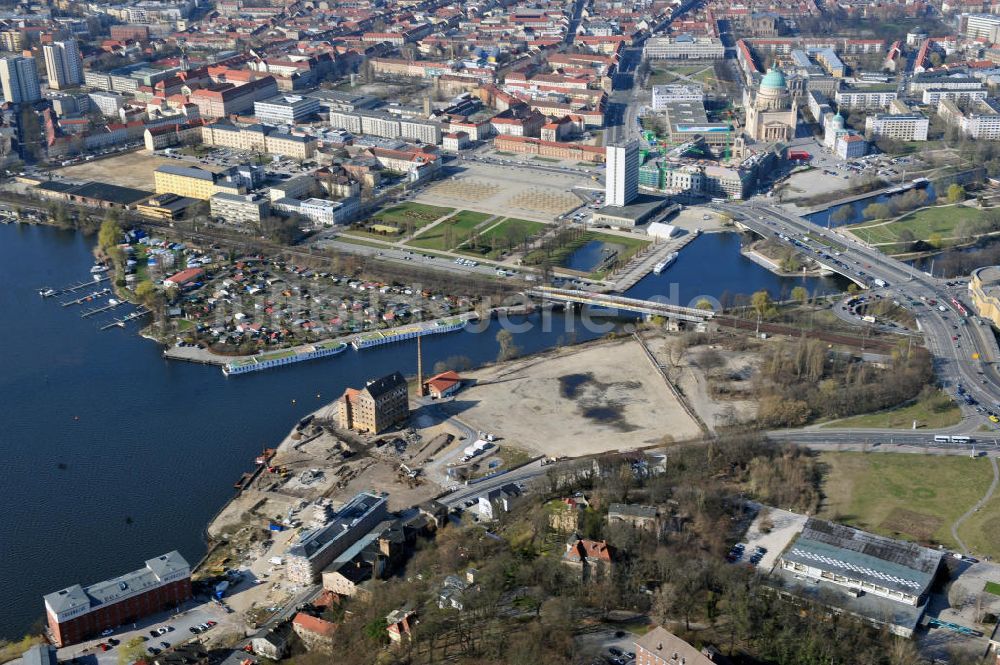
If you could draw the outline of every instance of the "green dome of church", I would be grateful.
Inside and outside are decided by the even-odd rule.
[[[761,81],[760,86],[761,89],[779,89],[783,90],[787,87],[785,78],[779,70],[771,68],[766,74]]]

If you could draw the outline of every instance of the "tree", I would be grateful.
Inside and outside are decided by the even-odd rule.
[[[957,203],[965,200],[966,194],[964,187],[956,183],[952,183],[947,190],[947,199],[949,203]]]
[[[152,302],[156,295],[156,289],[153,283],[148,280],[146,280],[139,283],[136,287],[134,292],[137,299],[140,303],[148,307]]]
[[[496,334],[496,340],[499,345],[498,361],[503,361],[510,360],[517,357],[520,353],[520,349],[514,343],[513,335],[509,330],[503,329]]]
[[[122,230],[117,220],[117,218],[109,214],[103,221],[99,230],[98,237],[98,245],[104,253],[108,253],[110,249],[118,245],[121,239],[122,234]]]
[[[881,203],[871,203],[863,209],[863,214],[865,218],[870,220],[879,219],[885,219],[891,215],[891,210],[887,204]]]
[[[775,309],[770,294],[765,290],[761,290],[754,293],[751,297],[751,305],[758,316],[765,318],[774,312]]]
[[[838,225],[848,223],[851,219],[854,211],[850,205],[842,205],[835,210],[830,216],[830,221]]]
[[[809,297],[808,290],[801,286],[797,286],[792,289],[791,294],[791,299],[798,302],[803,305],[808,301]]]
[[[695,308],[700,310],[711,311],[715,309],[712,304],[708,299],[702,298],[695,304]]]

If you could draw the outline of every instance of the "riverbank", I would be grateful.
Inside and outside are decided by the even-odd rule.
[[[286,353],[290,356],[306,354],[320,347],[341,344],[349,345],[372,336],[374,331],[368,331],[325,339],[312,343],[304,344],[257,354],[245,355],[222,355],[214,353],[210,349],[187,345],[183,346],[176,344],[163,350],[163,356],[169,359],[216,366],[231,366],[252,362],[269,353]],[[380,331],[386,341],[399,341],[412,338],[406,334],[414,329],[421,331],[418,336],[432,334],[444,324],[458,321],[465,323],[478,320],[480,316],[474,312],[468,312],[457,316],[431,320],[395,328],[390,328]]]

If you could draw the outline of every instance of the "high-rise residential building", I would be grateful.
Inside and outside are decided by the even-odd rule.
[[[5,99],[9,102],[16,104],[33,102],[41,99],[41,94],[35,62],[33,58],[17,56],[0,59],[0,81]]]
[[[622,145],[610,145],[606,147],[606,193],[605,202],[607,206],[623,207],[629,203],[637,196],[638,192],[640,158],[638,145],[635,141]]]
[[[43,46],[43,50],[47,74],[50,88],[57,89],[63,89],[75,87],[82,85],[84,81],[82,60],[76,40],[57,41]]]

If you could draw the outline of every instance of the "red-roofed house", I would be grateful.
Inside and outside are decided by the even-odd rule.
[[[179,272],[164,280],[163,285],[169,288],[171,287],[182,288],[197,280],[204,275],[204,270],[200,268],[190,268]]]
[[[453,394],[461,388],[462,384],[462,379],[455,371],[446,371],[430,378],[424,384],[425,391],[433,398],[439,399]]]
[[[583,582],[595,582],[611,574],[612,553],[606,541],[597,541],[586,539],[579,539],[567,543],[567,549],[562,558],[563,564],[579,569]]]
[[[297,634],[310,652],[315,649],[332,653],[337,624],[300,612],[294,618],[292,624],[293,631]]]

